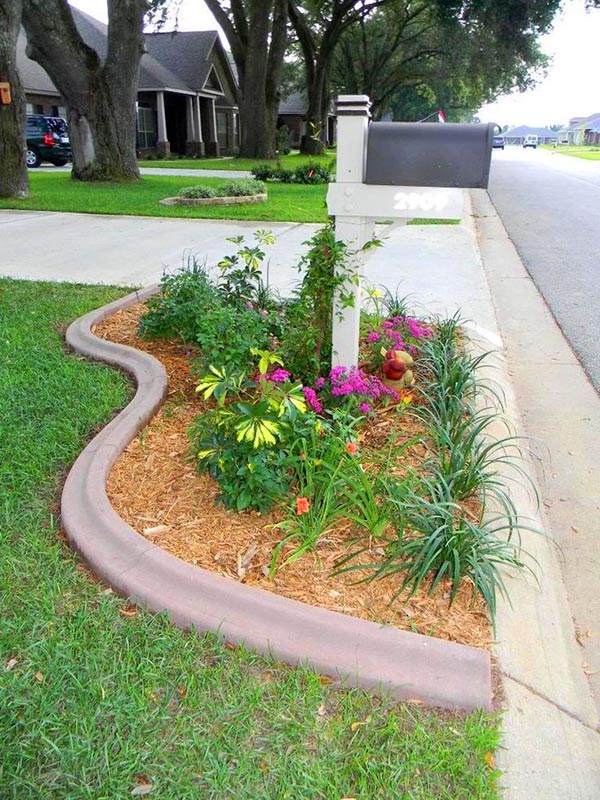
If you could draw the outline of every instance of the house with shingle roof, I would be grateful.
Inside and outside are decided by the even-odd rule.
[[[239,116],[237,104],[237,86],[234,72],[216,31],[145,34],[147,52],[142,56],[138,85],[137,116],[137,146],[141,155],[156,152],[167,155],[172,152],[199,156],[230,155],[239,144]],[[27,57],[25,33],[21,31],[17,47],[17,65],[27,98],[27,112],[66,117],[66,103],[42,67]],[[74,21],[84,41],[98,52],[101,58],[105,57],[107,46],[107,25],[71,6]]]
[[[558,141],[562,143],[575,144],[586,144],[591,145],[600,144],[600,111],[587,117],[575,117],[570,119],[568,124],[558,132]]]
[[[308,105],[306,95],[302,93],[291,93],[281,101],[279,106],[277,128],[287,126],[291,133],[293,145],[297,147],[301,145],[303,138],[311,134],[307,130],[307,111]],[[335,123],[336,117],[332,103],[328,117],[327,132],[326,142],[331,145],[335,140]]]
[[[541,127],[532,127],[523,125],[507,130],[503,135],[507,144],[523,144],[525,137],[529,135],[537,135],[539,144],[554,144],[557,139],[557,133],[547,128]]]

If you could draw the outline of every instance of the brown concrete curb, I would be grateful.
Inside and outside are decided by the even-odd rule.
[[[91,327],[120,309],[147,297],[157,290],[153,287],[123,298],[75,321],[66,332],[67,343],[81,355],[125,369],[137,383],[136,395],[126,408],[101,431],[79,456],[67,478],[62,497],[62,524],[69,541],[95,572],[119,593],[156,612],[166,611],[176,625],[218,632],[228,640],[293,664],[306,663],[343,684],[391,693],[399,699],[412,699],[442,707],[471,710],[475,708],[492,709],[490,656],[483,650],[399,630],[308,605],[240,584],[179,560],[139,535],[116,514],[108,499],[105,488],[110,469],[126,445],[147,424],[166,397],[167,381],[163,366],[151,356],[128,347],[98,339],[91,333]]]

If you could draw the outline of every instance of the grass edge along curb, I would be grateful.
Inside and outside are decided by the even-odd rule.
[[[466,710],[481,708],[488,711],[492,708],[491,667],[487,651],[400,630],[310,606],[234,582],[181,561],[140,536],[116,514],[106,495],[106,483],[110,470],[124,448],[147,423],[166,398],[167,384],[164,368],[153,357],[129,347],[98,339],[90,328],[116,311],[150,296],[158,287],[151,287],[141,292],[136,292],[77,319],[67,330],[66,341],[75,351],[87,357],[119,367],[133,376],[138,390],[129,405],[99,433],[78,457],[65,482],[61,504],[62,524],[69,541],[92,568],[119,593],[155,612],[165,611],[177,626],[217,631],[229,641],[293,664],[308,663],[321,673],[350,686],[392,693],[399,700],[419,700],[434,706]]]

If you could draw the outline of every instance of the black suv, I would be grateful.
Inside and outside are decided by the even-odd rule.
[[[57,166],[64,166],[71,158],[71,148],[67,123],[61,117],[50,117],[39,115],[29,115],[27,119],[27,130],[26,134],[27,148],[26,160],[29,168],[39,167],[42,161],[47,161]]]

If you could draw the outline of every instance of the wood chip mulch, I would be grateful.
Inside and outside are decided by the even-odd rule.
[[[331,574],[334,564],[348,553],[348,541],[353,535],[348,524],[340,524],[321,539],[317,550],[284,567],[271,580],[265,575],[275,546],[281,537],[275,526],[282,517],[281,511],[263,515],[254,512],[239,514],[214,503],[219,493],[217,483],[208,476],[198,472],[189,457],[188,428],[202,407],[195,392],[196,381],[190,373],[189,355],[180,343],[162,340],[146,341],[136,335],[138,321],[144,307],[139,304],[118,312],[95,328],[96,336],[135,347],[152,354],[165,365],[169,379],[168,399],[147,428],[130,444],[112,469],[107,488],[111,503],[122,518],[138,532],[172,554],[190,563],[238,581],[303,602],[418,633],[490,649],[491,631],[485,607],[481,601],[471,602],[470,584],[465,582],[452,606],[448,606],[448,588],[443,586],[432,596],[420,593],[409,599],[401,597],[391,603],[400,583],[394,578],[357,584],[362,574],[355,572],[335,576]],[[375,421],[365,435],[371,445],[384,435],[385,416],[376,415]],[[415,433],[409,426],[403,438],[408,439]]]

